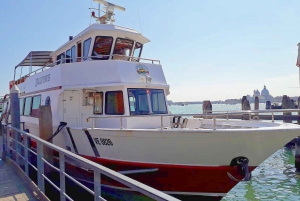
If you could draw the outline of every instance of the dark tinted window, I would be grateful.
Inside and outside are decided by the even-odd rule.
[[[31,111],[31,107],[32,97],[26,97],[25,100],[24,110],[24,114],[25,116],[29,116]]]
[[[123,92],[121,91],[112,91],[110,92],[106,92],[105,101],[105,112],[106,114],[117,115],[123,115],[124,113],[124,107],[123,96]]]
[[[57,56],[57,64],[64,63],[65,63],[65,58],[64,60],[65,56],[65,53],[63,53]]]
[[[91,38],[88,39],[84,41],[83,52],[83,60],[87,60],[90,47],[91,42]]]
[[[75,46],[75,45],[71,47],[71,55],[72,61],[70,62],[75,62],[76,54],[75,50],[76,52]]]
[[[66,63],[70,63],[71,59],[70,60],[71,56],[71,51],[69,48],[66,52]]]
[[[109,59],[109,56],[104,56],[106,55],[110,55],[113,39],[112,37],[104,36],[97,36],[95,39],[95,41],[92,54],[92,59],[99,60],[105,60]]]
[[[34,117],[39,117],[39,108],[41,101],[41,96],[34,96],[32,102],[31,116]]]

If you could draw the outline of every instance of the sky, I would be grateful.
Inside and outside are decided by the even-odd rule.
[[[183,1],[175,0],[111,0],[109,2],[125,7],[126,12],[115,11],[116,25],[133,28],[152,41],[144,46],[142,57],[160,60],[164,71],[167,82],[170,86],[170,94],[167,100],[180,101],[222,100],[241,97],[248,94],[253,96],[253,89],[262,90],[265,84],[272,96],[299,96],[299,69],[295,66],[298,50],[297,43],[300,42],[300,0],[285,1],[281,0],[254,0],[250,1],[242,0],[187,0]],[[2,0],[0,8],[0,37],[2,41],[0,48],[0,96],[9,93],[8,84],[14,75],[14,67],[23,60],[30,51],[53,51],[69,40],[69,36],[74,36],[94,22],[90,17],[90,7],[97,8],[97,4],[90,0],[28,0],[24,1],[12,0]]]

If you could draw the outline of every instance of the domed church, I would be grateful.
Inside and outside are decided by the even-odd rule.
[[[273,98],[270,94],[268,89],[267,89],[265,85],[264,86],[264,87],[262,91],[261,92],[260,94],[259,90],[254,90],[253,97],[254,100],[256,96],[261,100],[266,100],[264,101],[270,100],[274,99]]]

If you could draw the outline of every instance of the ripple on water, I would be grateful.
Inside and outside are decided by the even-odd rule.
[[[221,201],[242,200],[300,200],[300,179],[294,175],[294,150],[281,149],[276,152],[252,172],[253,177],[252,181],[248,182],[238,183]]]

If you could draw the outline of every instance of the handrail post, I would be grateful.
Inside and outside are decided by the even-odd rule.
[[[161,130],[163,130],[163,116],[161,116]]]
[[[214,114],[213,119],[213,129],[216,130],[216,116]]]
[[[101,177],[100,172],[99,170],[95,168],[94,171],[94,201],[98,201],[101,199],[98,197],[101,197]]]
[[[251,120],[251,112],[249,112],[249,120]]]
[[[39,141],[37,141],[37,167],[38,171],[37,169],[38,181],[38,185],[39,189],[43,192],[45,192],[44,180],[43,176],[44,172],[44,161],[42,160],[44,155],[43,150],[43,143]]]
[[[25,172],[27,176],[29,176],[29,172],[28,159],[29,161],[28,156],[28,148],[29,150],[28,136],[25,134],[23,134],[24,145],[24,149],[25,163]]]
[[[123,120],[122,116],[120,117],[121,129],[123,129]]]
[[[65,184],[65,174],[64,176],[65,168],[65,156],[63,152],[59,152],[59,161],[60,177],[60,199],[61,201],[65,201],[66,199],[65,195],[64,195],[66,191]]]
[[[272,111],[272,121],[274,124],[274,113]]]
[[[95,128],[95,118],[92,118],[92,128]]]

